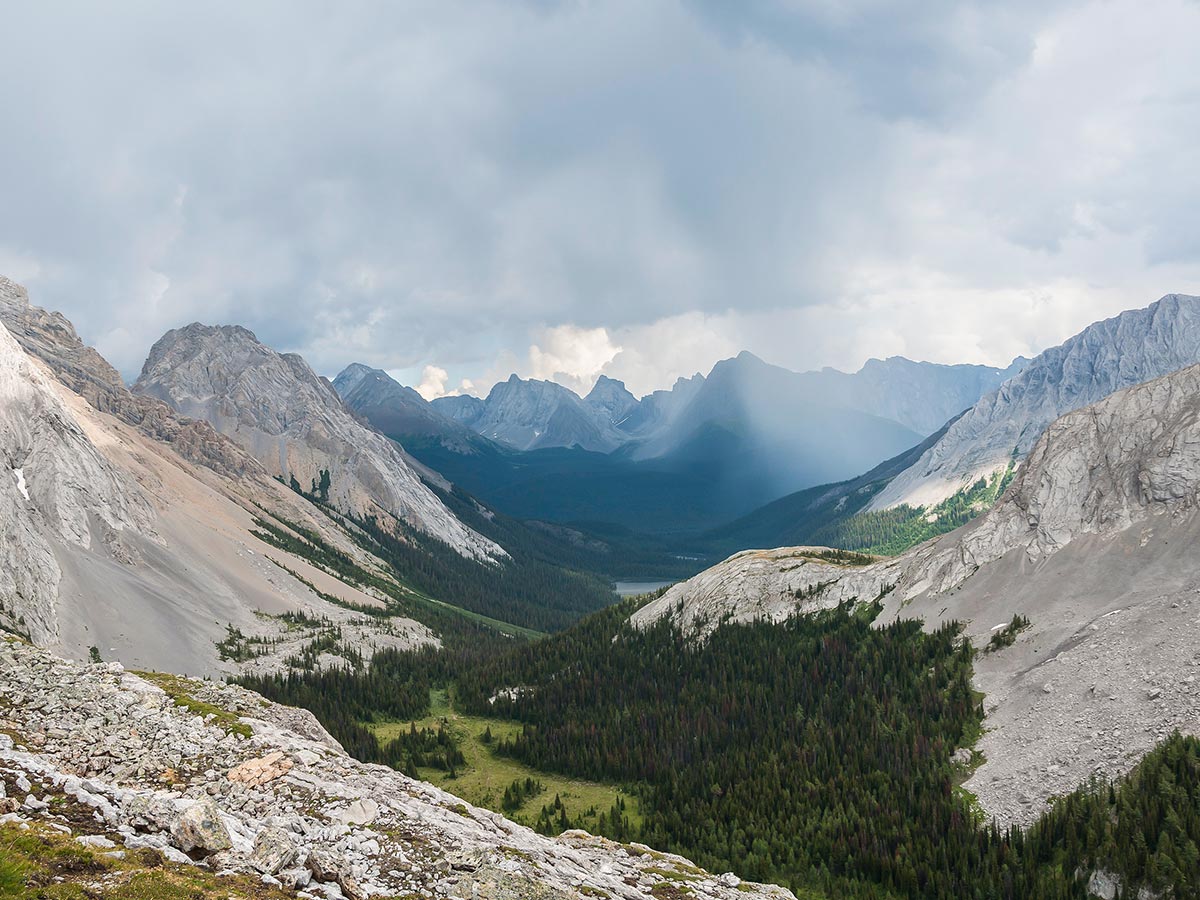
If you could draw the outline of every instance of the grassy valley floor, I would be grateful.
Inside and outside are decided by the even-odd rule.
[[[494,750],[495,743],[521,734],[522,724],[509,720],[464,714],[454,710],[445,689],[436,689],[431,692],[430,714],[413,722],[376,723],[368,726],[381,745],[409,731],[412,726],[434,730],[441,726],[447,728],[466,760],[453,776],[438,768],[418,767],[418,777],[474,804],[500,813],[521,824],[534,828],[543,806],[552,807],[557,796],[571,825],[597,834],[600,814],[607,815],[618,801],[624,801],[624,813],[635,832],[642,825],[637,798],[615,785],[570,778],[537,770],[510,758],[497,755]],[[543,789],[514,808],[504,808],[505,791],[516,782],[524,783],[527,778],[541,784]],[[490,730],[492,745],[483,737]]]

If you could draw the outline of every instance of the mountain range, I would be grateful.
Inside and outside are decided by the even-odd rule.
[[[716,364],[707,377],[698,374],[638,400],[619,382],[602,376],[583,399],[559,384],[509,377],[483,399],[463,396],[440,398],[428,403],[381,371],[352,364],[333,383],[350,407],[438,472],[505,511],[518,517],[674,534],[692,533],[717,525],[793,490],[854,476],[911,447],[1022,367],[1018,359],[1007,369],[915,363],[905,359],[871,360],[855,375],[831,370],[797,374],[744,353]]]
[[[910,467],[872,500],[871,509],[884,509],[901,504],[929,507],[942,501],[980,479],[991,477],[1011,463],[1026,458],[1046,426],[1057,417],[1095,402],[1120,389],[1170,373],[1200,360],[1200,298],[1172,293],[1142,309],[1131,310],[1092,325],[1060,345],[1042,352],[1011,379],[986,394]]]
[[[0,482],[4,537],[0,570],[0,622],[32,640],[79,658],[111,652],[140,665],[199,673],[276,670],[318,645],[325,665],[385,649],[438,644],[444,634],[486,622],[508,632],[563,625],[610,597],[605,580],[578,572],[604,557],[564,536],[526,527],[467,498],[348,411],[330,385],[297,356],[276,353],[242,328],[193,325],[170,332],[156,344],[132,390],[95,350],[83,344],[66,318],[33,306],[21,286],[0,279],[0,431],[7,474]]]
[[[828,543],[843,548],[893,554],[964,524],[997,501],[1047,425],[1060,415],[1093,403],[1118,389],[1166,374],[1200,360],[1196,319],[1200,312],[1200,298],[1173,293],[1142,309],[1130,310],[1086,328],[1077,335],[1035,357],[1019,372],[919,445],[859,477],[790,494],[697,537],[690,545],[716,556],[739,549],[794,543]]]
[[[1178,734],[1200,734],[1194,631],[1200,604],[1200,346],[1195,339],[1200,299],[1177,294],[1103,322],[1009,371],[879,360],[854,373],[790,373],[745,354],[639,401],[607,378],[582,398],[557,385],[511,379],[480,398],[427,402],[377,369],[351,365],[332,384],[239,326],[186,325],[159,339],[131,389],[62,316],[34,307],[18,284],[0,279],[0,627],[22,638],[0,642],[0,805],[32,828],[58,789],[96,810],[69,820],[213,869],[278,874],[336,897],[421,887],[441,893],[545,885],[575,900],[603,887],[614,896],[796,896],[743,883],[736,871],[794,886],[803,896],[1002,896],[1166,895],[1193,881],[1192,826],[1200,748]],[[797,481],[847,471],[712,528],[726,489],[763,490],[742,468]],[[617,604],[605,578],[623,567],[690,579]],[[255,690],[125,671],[112,657],[146,669],[237,677]],[[365,763],[380,763],[455,790],[450,794]],[[631,841],[687,850],[699,865]],[[692,528],[664,535],[652,529],[684,518]],[[693,575],[714,553],[741,550]],[[320,721],[268,701],[307,706]],[[27,642],[80,661],[65,664]],[[565,837],[552,844],[522,826]],[[890,555],[865,553],[887,538]]]

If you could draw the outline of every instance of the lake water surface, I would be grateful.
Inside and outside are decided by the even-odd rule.
[[[616,593],[623,597],[649,593],[658,589],[676,583],[673,581],[631,581],[627,582],[617,581],[614,586]]]

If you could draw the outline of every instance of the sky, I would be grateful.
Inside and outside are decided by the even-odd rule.
[[[1059,342],[1091,322],[1175,292],[1200,293],[1200,64],[1200,5],[1190,0],[988,2],[845,0],[503,0],[315,3],[296,0],[179,4],[116,1],[15,4],[6,10],[0,93],[7,125],[0,146],[0,272],[27,285],[34,303],[61,311],[130,379],[162,332],[193,321],[244,324],[271,346],[300,353],[330,377],[353,360],[386,369],[429,397],[460,391],[482,393],[513,371],[586,391],[601,373],[624,380],[640,396],[746,349],[789,369],[856,368],[871,356],[1001,365]]]

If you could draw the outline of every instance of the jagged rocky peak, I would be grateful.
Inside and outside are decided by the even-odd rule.
[[[1012,462],[1020,462],[1030,451],[1045,427],[1057,417],[1095,402],[1120,389],[1164,375],[1200,361],[1200,298],[1172,293],[1145,308],[1129,311],[1092,325],[1062,344],[1035,357],[1022,371],[983,397],[949,429],[942,439],[874,499],[871,509],[884,509],[904,503],[916,506],[937,504],[980,478],[1002,471]]]
[[[376,382],[381,382],[386,375],[382,370],[373,368],[361,363],[351,363],[342,370],[333,380],[333,386],[343,398],[350,392],[356,389],[368,380]]]
[[[485,437],[522,450],[576,446],[589,451],[608,452],[621,445],[626,438],[614,426],[607,412],[587,403],[569,389],[552,381],[520,378],[514,374],[509,379],[495,385],[485,400],[474,403],[461,403],[449,413]],[[436,408],[447,409],[450,405],[438,400]]]
[[[318,376],[299,355],[279,353],[260,342],[252,332],[240,326],[208,326],[197,323],[169,332],[154,345],[133,390],[163,400],[183,414],[207,420],[253,455],[270,473],[307,490],[328,480],[325,496],[336,508],[359,517],[376,517],[383,525],[403,523],[441,540],[464,556],[485,559],[507,556],[499,546],[462,524],[424,484],[399,446],[359,421],[343,403],[331,384]]]
[[[625,386],[624,382],[601,375],[585,398],[585,403],[603,412],[612,423],[618,424],[638,406],[638,400]]]
[[[0,275],[0,320],[26,350],[52,367],[60,378],[70,378],[81,386],[88,382],[94,385],[91,395],[97,398],[116,389],[124,389],[124,383],[119,374],[100,354],[80,340],[71,322],[58,312],[50,312],[32,305],[25,288]]]
[[[0,319],[27,353],[45,363],[61,383],[101,412],[110,413],[155,440],[170,444],[182,457],[225,475],[239,478],[265,475],[261,466],[248,454],[204,421],[183,418],[162,402],[132,394],[119,374],[103,356],[80,339],[71,322],[58,312],[49,312],[30,303],[24,288],[0,277]]]
[[[333,388],[343,400],[352,408],[358,410],[360,406],[377,405],[386,402],[399,400],[421,406],[426,406],[428,402],[414,389],[399,383],[384,371],[358,363],[352,363],[339,373],[332,382]]]

